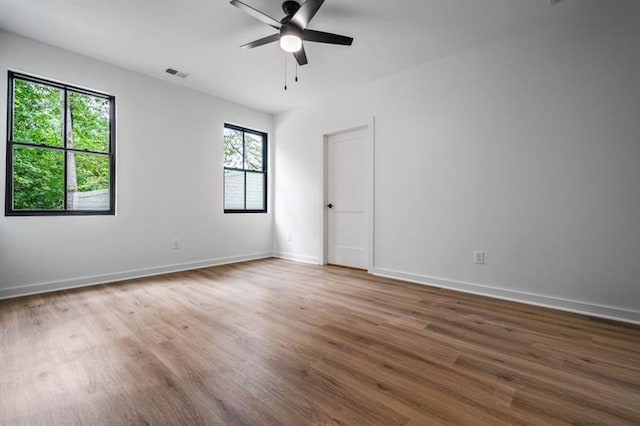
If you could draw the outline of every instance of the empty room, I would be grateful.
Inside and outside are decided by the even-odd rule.
[[[640,425],[640,0],[0,0],[0,331],[0,425]]]

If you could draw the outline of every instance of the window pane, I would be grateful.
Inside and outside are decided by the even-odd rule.
[[[243,169],[243,145],[242,132],[233,129],[225,128],[224,131],[224,167]]]
[[[57,210],[64,209],[64,166],[63,153],[53,150],[15,146],[13,152],[13,209],[18,210]]]
[[[262,171],[263,169],[263,140],[262,136],[249,133],[245,133],[245,145],[246,153],[245,164],[245,168],[249,170]]]
[[[109,152],[109,131],[110,105],[107,99],[97,97],[73,92],[69,92],[70,117],[69,118],[72,131],[71,138],[68,142],[68,147],[82,150],[86,150],[98,152]]]
[[[245,173],[239,171],[225,170],[225,176],[224,181],[225,189],[224,202],[226,210],[241,210],[245,208],[244,203],[244,185]]]
[[[110,158],[106,155],[98,155],[69,152],[67,159],[67,209],[72,210],[110,210]]]
[[[63,135],[63,121],[61,113],[63,109],[63,92],[59,89],[39,84],[16,79],[14,83],[13,106],[13,140],[17,142],[41,144],[58,147],[62,147]]]
[[[246,173],[246,209],[251,210],[264,210],[264,174],[260,173]]]

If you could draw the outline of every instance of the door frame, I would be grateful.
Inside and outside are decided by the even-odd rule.
[[[365,246],[366,252],[366,268],[368,272],[372,271],[375,265],[374,248],[375,217],[374,212],[374,188],[375,142],[375,117],[366,119],[335,127],[323,133],[321,142],[320,157],[320,181],[319,198],[321,211],[320,216],[320,264],[325,266],[328,262],[328,213],[327,209],[328,197],[328,143],[329,137],[361,130],[364,130],[364,138],[367,149],[364,153],[365,166],[367,170],[366,177],[367,222],[366,229],[367,241]]]

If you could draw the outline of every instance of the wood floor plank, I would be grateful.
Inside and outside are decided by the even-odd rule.
[[[640,327],[574,314],[376,277],[354,269],[303,264],[277,259],[267,259],[92,287],[0,301],[0,425],[81,425],[180,424],[284,425],[567,424],[640,425]]]

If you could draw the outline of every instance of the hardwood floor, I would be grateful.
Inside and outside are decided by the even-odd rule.
[[[270,259],[88,288],[0,301],[0,425],[108,425],[131,424],[185,425],[210,424],[340,424],[344,425],[515,424],[640,424],[640,327],[375,277],[357,270],[307,265],[275,259]]]

